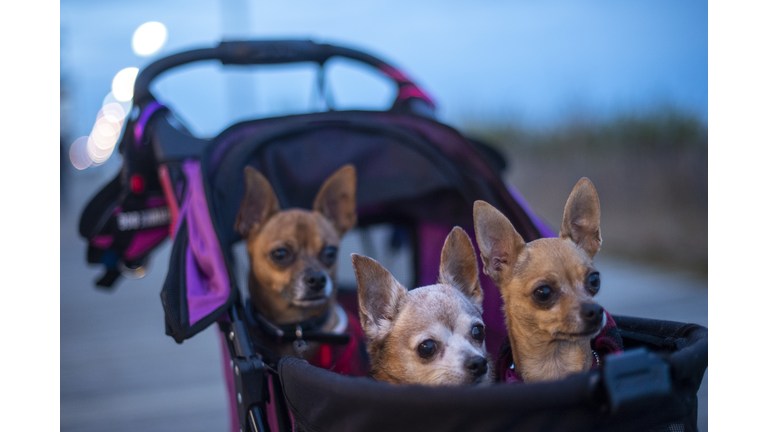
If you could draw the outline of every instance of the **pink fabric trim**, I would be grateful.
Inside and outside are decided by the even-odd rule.
[[[380,71],[394,80],[398,83],[400,87],[398,93],[397,100],[403,100],[412,97],[417,97],[423,99],[433,106],[434,106],[434,102],[417,86],[403,73],[399,70],[386,64],[383,64],[378,67]]]
[[[132,241],[128,249],[126,250],[124,255],[126,259],[130,260],[140,256],[149,250],[153,248],[163,241],[168,234],[168,230],[166,226],[144,230],[137,232]]]
[[[162,197],[151,197],[147,199],[147,203],[146,204],[147,208],[152,208],[156,207],[165,206],[166,204],[165,198],[164,196]]]
[[[101,249],[106,249],[112,244],[113,240],[113,236],[109,235],[104,235],[98,236],[90,240],[91,245]]]
[[[228,347],[223,333],[219,331],[220,350],[222,357],[222,368],[227,389],[227,397],[229,404],[229,428],[230,432],[240,432],[239,423],[236,403],[235,398],[236,390],[234,380],[233,372],[230,365],[230,357]]]
[[[432,104],[431,100],[421,89],[416,86],[412,84],[400,86],[398,93],[397,100],[404,100],[410,97],[415,97],[423,99],[429,103]]]
[[[384,64],[380,64],[379,68],[383,73],[396,81],[401,82],[411,82],[402,72],[395,68],[391,66]]]
[[[509,367],[506,371],[505,378],[505,382],[508,383],[518,383],[518,382],[522,383],[523,381],[521,377],[519,377],[514,369],[509,369]]]
[[[273,374],[268,374],[267,379],[270,398],[266,405],[266,415],[268,424],[271,431],[279,431],[276,411],[276,407],[274,401],[275,398],[274,393],[274,387],[273,380],[277,378]]]

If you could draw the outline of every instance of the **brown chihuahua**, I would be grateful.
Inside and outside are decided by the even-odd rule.
[[[371,361],[371,376],[376,379],[396,383],[416,383],[432,385],[447,384],[489,384],[492,376],[484,341],[485,331],[481,314],[483,293],[479,283],[476,255],[468,235],[459,227],[454,227],[443,246],[437,284],[418,288],[408,291],[385,269],[374,260],[352,253],[352,261],[357,280],[361,322],[368,341],[367,347]]]
[[[263,175],[251,167],[245,167],[245,192],[234,227],[245,239],[250,262],[249,289],[254,324],[261,330],[262,341],[280,355],[295,355],[309,357],[316,353],[319,343],[306,344],[303,333],[314,330],[327,333],[342,332],[348,323],[346,314],[336,303],[337,254],[342,236],[356,224],[357,218],[355,209],[356,173],[353,166],[348,165],[339,169],[324,182],[315,198],[312,211],[301,209],[280,210],[277,198],[270,184]]]
[[[606,324],[606,312],[592,299],[600,287],[600,277],[592,262],[601,245],[599,200],[593,184],[585,177],[576,184],[567,201],[559,238],[542,238],[526,244],[505,216],[486,202],[476,201],[474,205],[474,223],[485,274],[491,277],[500,289],[503,300],[512,358],[514,362],[511,366],[519,380],[530,382],[556,380],[570,374],[589,370],[600,361],[589,342],[598,335]]]

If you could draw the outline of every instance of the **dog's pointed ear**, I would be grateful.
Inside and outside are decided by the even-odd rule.
[[[593,184],[587,177],[580,179],[572,191],[567,201],[559,237],[563,239],[570,239],[592,258],[598,253],[602,242],[600,228],[600,206],[598,196]]]
[[[358,286],[358,296],[361,325],[365,333],[372,341],[388,334],[396,316],[401,302],[407,294],[407,290],[385,269],[373,259],[352,253],[351,258]]]
[[[314,200],[313,209],[322,214],[332,222],[340,237],[357,223],[356,207],[356,172],[354,166],[350,165],[345,165],[328,178],[323,184]]]
[[[259,172],[250,166],[246,166],[244,171],[245,185],[245,191],[235,223],[234,228],[239,233],[246,239],[253,230],[259,230],[266,220],[279,211],[279,204],[276,196],[268,180]]]
[[[475,233],[483,264],[483,272],[494,280],[497,286],[501,286],[501,282],[510,278],[520,254],[526,247],[525,241],[515,229],[509,220],[498,210],[484,201],[475,201],[473,210]]]
[[[457,226],[452,229],[445,241],[441,254],[438,283],[451,285],[458,289],[482,312],[483,292],[480,285],[477,260],[474,248],[468,235],[463,229]]]

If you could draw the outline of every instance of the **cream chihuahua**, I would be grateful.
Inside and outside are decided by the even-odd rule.
[[[385,269],[372,259],[352,253],[352,261],[357,280],[361,323],[367,338],[367,347],[371,362],[371,376],[376,379],[396,383],[416,383],[432,385],[449,384],[485,384],[491,381],[492,374],[484,341],[485,331],[481,314],[483,293],[479,282],[477,260],[471,241],[462,228],[454,227],[443,246],[437,283],[408,291]]]

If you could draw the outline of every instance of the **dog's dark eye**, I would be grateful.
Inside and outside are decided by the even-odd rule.
[[[321,253],[321,259],[326,266],[329,266],[335,263],[336,261],[338,251],[337,247],[333,246],[325,247]]]
[[[291,252],[285,248],[278,248],[270,251],[270,257],[275,263],[282,264],[286,264],[291,260],[292,256]]]
[[[600,276],[598,272],[593,272],[595,273],[590,274],[588,278],[588,285],[590,289],[593,293],[595,293],[599,290],[600,286]]]
[[[550,286],[544,285],[535,289],[533,293],[533,297],[539,302],[545,302],[549,300],[552,294],[552,290]]]
[[[481,324],[477,324],[472,327],[472,336],[476,341],[481,342],[483,341],[485,336],[484,328]]]
[[[419,355],[423,358],[427,359],[432,357],[436,353],[437,349],[437,344],[433,340],[429,339],[422,342],[419,346],[417,350]]]

